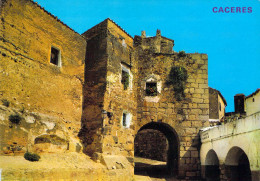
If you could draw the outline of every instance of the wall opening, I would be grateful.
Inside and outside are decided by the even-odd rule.
[[[178,171],[179,155],[179,141],[178,136],[175,130],[169,125],[165,123],[151,122],[141,127],[138,132],[135,138],[135,174],[140,175],[147,174],[152,177],[163,177],[169,175],[177,175]],[[156,152],[160,150],[160,153]],[[147,136],[147,138],[144,137]]]
[[[157,96],[158,91],[157,90],[157,83],[155,82],[146,82],[146,96]]]
[[[207,181],[220,181],[220,175],[219,160],[215,151],[214,150],[210,150],[207,154],[206,156],[205,167],[205,177]]]
[[[248,158],[246,154],[241,148],[237,147],[232,147],[229,151],[225,160],[225,174],[227,178],[231,181],[250,181],[252,180],[251,176],[250,163]]]
[[[125,128],[129,128],[131,123],[132,116],[129,112],[125,111],[123,111],[122,118],[122,126]]]
[[[121,64],[122,71],[121,74],[121,82],[123,86],[124,90],[130,89],[131,91],[132,87],[132,84],[133,76],[130,70],[130,68],[125,66]]]
[[[61,67],[61,55],[60,50],[54,47],[51,47],[50,64],[51,63],[60,67]]]

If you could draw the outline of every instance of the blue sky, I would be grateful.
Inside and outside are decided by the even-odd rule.
[[[131,35],[140,35],[142,30],[146,30],[146,35],[151,36],[155,36],[156,30],[160,28],[162,35],[175,40],[174,50],[177,51],[183,50],[188,53],[192,53],[196,52],[208,54],[209,67],[209,86],[219,90],[227,100],[228,105],[226,111],[229,112],[234,110],[233,96],[238,93],[243,93],[247,96],[260,87],[260,20],[260,0],[159,0],[109,0],[101,0],[97,1],[83,0],[37,0],[38,3],[65,23],[77,32],[82,33],[107,18],[111,18]],[[252,13],[213,13],[213,7],[252,7]]]

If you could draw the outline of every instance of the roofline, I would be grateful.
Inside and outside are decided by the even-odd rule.
[[[46,13],[48,14],[53,18],[59,22],[63,25],[70,29],[72,31],[80,36],[85,39],[86,38],[79,33],[74,30],[66,24],[63,22],[56,16],[52,14],[46,10],[39,4],[38,3],[33,1],[34,0],[27,0],[31,2],[41,9]]]
[[[132,39],[134,38],[128,33],[120,26],[115,22],[111,19],[109,18],[105,19],[108,20],[109,20],[113,23],[120,29],[125,33]]]
[[[257,90],[251,94],[247,96],[246,95],[246,99],[255,95],[260,91],[260,88],[257,88]]]
[[[82,37],[83,35],[84,34],[89,31],[100,25],[105,22],[108,21],[112,22],[114,24],[126,34],[132,39],[134,38],[129,34],[121,27],[111,19],[110,18],[106,18],[106,19],[99,23],[89,29],[82,33]]]
[[[174,40],[163,36],[161,36],[162,38],[167,39],[170,41],[174,42]]]
[[[208,88],[210,88],[218,92],[218,93],[222,99],[225,105],[227,106],[227,103],[224,97],[221,93],[221,92],[216,89],[215,89],[211,87]]]

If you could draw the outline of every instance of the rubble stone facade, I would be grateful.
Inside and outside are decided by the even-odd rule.
[[[200,177],[199,166],[198,141],[198,134],[200,128],[208,125],[209,111],[208,86],[207,55],[203,54],[177,54],[173,50],[174,41],[161,36],[160,30],[155,37],[135,36],[134,39],[130,36],[111,20],[107,19],[83,34],[87,40],[85,79],[83,111],[83,120],[82,137],[85,141],[86,151],[96,159],[104,160],[112,155],[119,155],[126,156],[128,160],[132,160],[134,148],[134,138],[140,129],[153,129],[158,130],[165,134],[169,142],[169,150],[168,160],[169,168],[181,177],[192,179]],[[169,85],[170,73],[173,67],[180,67],[186,70],[188,79],[185,83],[185,87],[182,99],[178,99],[175,94],[174,85]],[[123,75],[123,71],[128,71],[129,75],[129,86],[125,89],[122,83]],[[129,128],[123,125],[124,114],[130,113],[130,119]],[[156,95],[148,95],[147,90],[150,85],[154,85],[156,90]]]
[[[0,69],[1,74],[0,91],[0,98],[10,101],[12,107],[26,110],[29,115],[33,112],[40,113],[57,118],[55,125],[62,124],[67,135],[64,143],[70,143],[69,138],[79,136],[83,147],[83,151],[89,155],[95,160],[104,163],[108,169],[130,169],[133,175],[134,139],[141,130],[151,129],[159,131],[167,137],[168,145],[167,165],[170,171],[184,180],[195,180],[200,178],[199,140],[199,129],[209,126],[208,58],[206,54],[178,52],[173,51],[174,40],[161,36],[159,29],[154,37],[146,37],[144,32],[139,36],[132,37],[114,22],[107,19],[80,35],[75,32],[47,12],[34,2],[27,0],[9,0],[4,3],[1,14]],[[52,128],[46,129],[42,128],[37,134],[45,134],[58,135],[59,130],[52,132]],[[37,135],[33,135],[31,145],[35,146]],[[8,119],[6,115],[4,118],[6,130],[8,130]],[[183,77],[181,81],[177,77]],[[52,123],[46,123],[47,127]],[[36,122],[39,117],[35,116]]]
[[[66,150],[72,148],[72,140],[77,139],[77,135],[81,127],[82,103],[82,92],[84,80],[84,71],[86,44],[84,37],[75,32],[64,24],[51,15],[34,2],[26,0],[9,0],[3,2],[1,9],[0,30],[0,100],[9,104],[9,108],[5,107],[0,110],[1,128],[1,154],[6,153],[10,153],[10,148],[14,146],[21,148],[21,152],[32,151],[39,148],[39,144],[35,144],[35,140],[41,135],[55,135],[62,140],[62,150]],[[59,57],[63,65],[57,65],[50,63],[51,51],[53,47],[60,51]],[[10,125],[9,116],[19,114],[23,119],[19,126],[14,125]],[[48,141],[42,150],[47,150],[52,147]],[[58,147],[56,143],[55,147]]]

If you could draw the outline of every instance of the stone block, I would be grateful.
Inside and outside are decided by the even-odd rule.
[[[199,154],[198,151],[191,151],[191,157],[196,158],[198,158]]]
[[[190,157],[191,156],[191,152],[189,151],[180,151],[180,156],[181,158]]]
[[[191,127],[192,126],[192,122],[190,121],[183,121],[182,124],[183,127]]]
[[[118,156],[106,155],[102,155],[102,158],[101,163],[103,163],[109,170],[116,169],[124,169],[131,168],[132,166],[130,162],[128,161],[126,157],[122,156]]]
[[[199,98],[192,98],[192,102],[197,103],[203,103],[204,100]]]

